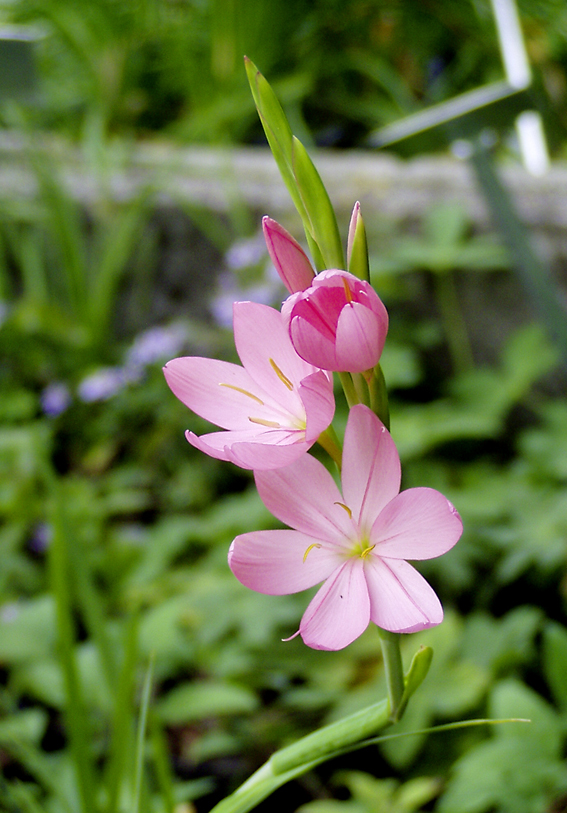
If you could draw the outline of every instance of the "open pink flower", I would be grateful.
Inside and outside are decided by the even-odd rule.
[[[371,369],[378,363],[383,349],[388,327],[388,315],[384,305],[370,284],[345,271],[332,269],[322,272],[313,279],[309,288],[291,295],[282,305],[282,314],[289,325],[290,336],[297,353],[305,360],[325,370],[358,373]]]
[[[283,283],[291,293],[301,291],[310,286],[315,273],[307,256],[297,241],[276,221],[266,216],[262,220],[263,232],[270,257]]]
[[[295,530],[275,530],[246,533],[235,538],[229,552],[229,566],[243,585],[262,593],[276,595],[294,593],[324,582],[304,613],[298,632],[309,647],[336,651],[348,645],[363,632],[371,621],[383,629],[395,632],[415,632],[441,623],[443,611],[437,596],[427,582],[406,560],[432,559],[446,552],[456,543],[462,532],[462,522],[454,507],[441,493],[429,488],[414,488],[399,492],[401,474],[398,452],[386,428],[365,405],[351,407],[345,435],[341,493],[327,469],[310,454],[277,471],[255,472],[256,483],[263,502],[276,517]]]
[[[285,466],[304,454],[330,424],[334,413],[334,401],[332,383],[328,374],[302,360],[295,352],[280,313],[265,305],[249,302],[235,302],[234,307],[234,331],[236,348],[243,366],[219,360],[199,357],[175,358],[164,366],[165,379],[173,392],[192,411],[228,431],[211,433],[199,437],[188,431],[185,436],[190,443],[212,457],[230,461],[243,468],[263,470]]]

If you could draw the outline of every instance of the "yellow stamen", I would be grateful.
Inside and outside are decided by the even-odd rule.
[[[224,383],[221,383],[218,385],[232,389],[245,395],[249,397],[257,402],[263,406],[264,402],[258,397],[252,393],[248,391],[237,386],[232,385]]]
[[[352,518],[352,512],[350,508],[347,505],[337,501],[334,504],[338,505],[344,509],[347,513],[349,516],[349,518]]]
[[[267,420],[265,419],[257,418],[249,416],[248,420],[253,423],[257,424],[271,428],[281,428],[280,424],[276,422]]]
[[[319,543],[313,543],[307,548],[303,557],[303,560],[304,564],[310,551],[314,548],[320,548],[323,546]]]
[[[285,375],[271,357],[269,361],[272,367],[280,379],[289,390],[293,390],[293,384]]]
[[[365,559],[372,550],[374,549],[375,545],[372,545],[363,550],[361,554],[360,553],[361,558]]]
[[[345,292],[345,295],[348,303],[351,304],[353,300],[351,292],[347,281],[343,276],[342,280]]]

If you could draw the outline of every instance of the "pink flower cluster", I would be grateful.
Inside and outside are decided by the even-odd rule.
[[[329,428],[335,412],[332,372],[371,374],[381,357],[388,326],[387,310],[370,284],[341,269],[330,269],[315,275],[307,256],[292,236],[275,221],[264,217],[263,227],[269,254],[290,294],[280,311],[251,301],[234,303],[235,344],[242,366],[214,359],[191,357],[173,359],[164,368],[166,380],[174,394],[191,410],[225,430],[198,437],[187,431],[187,441],[207,454],[252,470],[260,497],[269,510],[292,530],[257,531],[236,536],[229,550],[229,566],[245,586],[262,593],[276,595],[295,593],[322,583],[303,616],[297,633],[310,648],[336,650],[346,647],[366,629],[370,621],[391,632],[415,632],[440,623],[444,612],[434,591],[408,560],[432,559],[446,552],[457,542],[463,530],[459,515],[445,496],[430,488],[412,488],[400,493],[401,470],[398,452],[386,427],[367,406],[360,404],[350,407],[342,457],[342,494],[326,467],[306,452]]]

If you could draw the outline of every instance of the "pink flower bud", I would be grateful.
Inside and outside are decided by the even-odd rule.
[[[302,291],[310,285],[315,273],[305,253],[297,241],[278,223],[265,215],[262,221],[265,240],[271,259],[280,277],[287,288],[292,293]]]
[[[377,364],[381,356],[388,328],[388,315],[384,305],[370,284],[345,271],[330,269],[322,272],[313,279],[310,287],[289,297],[282,305],[282,315],[289,326],[290,336],[297,354],[309,363],[326,370],[357,373],[371,369]]]

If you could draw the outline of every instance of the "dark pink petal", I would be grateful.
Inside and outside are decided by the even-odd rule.
[[[278,222],[266,216],[262,220],[262,226],[267,247],[272,261],[282,281],[291,293],[304,290],[309,287],[315,274],[305,253],[298,243]]]
[[[305,440],[311,443],[317,440],[319,436],[331,423],[335,409],[335,403],[332,382],[324,371],[319,371],[303,379],[299,386],[299,396],[305,408],[306,419]]]
[[[437,557],[445,553],[453,547],[461,536],[463,527],[460,517],[453,505],[439,492],[433,489],[422,487],[409,489],[400,493],[382,510],[371,530],[370,541],[376,545],[375,554],[381,557],[388,557],[396,559],[423,560]]]
[[[253,414],[263,418],[273,417],[271,411],[266,410],[266,393],[261,390],[246,371],[238,365],[219,360],[197,357],[184,357],[171,360],[164,366],[164,374],[168,385],[178,399],[194,412],[212,423],[227,429],[246,429],[250,427],[249,416]]]
[[[334,335],[329,335],[328,331],[323,332],[304,317],[296,316],[293,311],[289,327],[289,334],[294,347],[297,353],[301,358],[314,364],[322,369],[333,371],[337,369],[337,364]]]
[[[311,601],[302,619],[299,631],[305,644],[315,649],[330,650],[339,650],[351,643],[365,631],[370,619],[370,601],[361,558],[356,557],[348,560],[330,576]]]
[[[345,434],[342,469],[342,480],[344,500],[353,513],[353,518],[363,532],[368,533],[382,510],[398,493],[401,479],[401,471],[399,458],[394,442],[383,424],[369,408],[363,405],[356,405],[350,409]]]
[[[316,539],[340,546],[345,546],[351,540],[356,538],[356,530],[346,509],[342,506],[343,498],[331,475],[321,463],[307,453],[285,468],[269,471],[255,471],[255,479],[260,497],[270,512],[284,523]]]
[[[313,367],[298,356],[293,347],[286,327],[279,311],[267,306],[252,302],[236,302],[233,307],[234,311],[234,332],[236,349],[246,371],[259,387],[271,395],[275,402],[293,414],[298,414],[299,399],[297,389],[301,380],[316,371]]]
[[[236,578],[247,587],[261,593],[273,595],[283,595],[302,591],[326,579],[340,564],[342,560],[333,549],[324,546],[312,547],[316,541],[311,537],[291,530],[272,530],[247,533],[236,537],[230,548],[228,558],[229,565]]]
[[[364,305],[354,302],[344,306],[338,320],[336,334],[336,349],[337,369],[353,373],[362,372],[375,367],[381,357],[386,336],[387,328],[376,316],[373,311]]]
[[[428,583],[411,565],[404,561],[391,559],[383,560],[371,553],[364,561],[366,578],[371,602],[371,619],[377,626],[392,632],[415,632],[439,624],[443,618],[443,609],[435,593]]]

